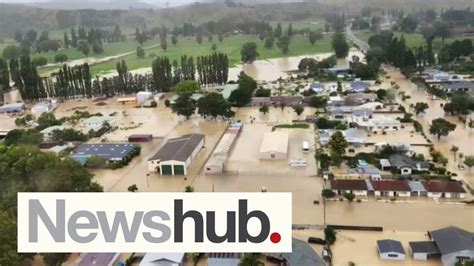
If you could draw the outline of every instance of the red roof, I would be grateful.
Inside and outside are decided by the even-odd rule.
[[[375,191],[411,191],[410,187],[406,181],[394,180],[385,180],[381,181],[372,181],[372,184]]]
[[[422,183],[425,188],[428,192],[455,193],[466,193],[466,192],[461,183],[462,182],[456,181],[422,181]]]
[[[349,180],[351,179],[346,180],[340,179],[336,179],[338,180],[331,180],[331,187],[332,189],[341,190],[367,190],[367,184],[365,180]]]

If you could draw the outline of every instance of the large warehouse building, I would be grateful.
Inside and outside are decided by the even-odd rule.
[[[287,132],[276,131],[272,132],[269,132],[264,135],[261,145],[259,155],[260,159],[268,160],[272,160],[287,159],[288,155],[289,136]]]
[[[205,136],[201,134],[189,134],[181,137],[168,140],[166,144],[152,157],[148,160],[148,170],[151,172],[158,172],[162,175],[186,175],[188,167],[201,149],[204,147],[205,140]]]

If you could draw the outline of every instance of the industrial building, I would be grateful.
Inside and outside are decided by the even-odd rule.
[[[4,104],[4,105],[0,107],[0,114],[3,113],[23,113],[26,109],[26,107],[24,103],[22,102],[18,102],[20,103],[14,103]]]
[[[141,147],[135,144],[123,143],[98,143],[96,144],[82,144],[76,148],[70,158],[74,159],[83,165],[86,163],[88,158],[95,156],[101,157],[110,163],[124,161],[125,157],[137,155],[136,151]]]
[[[158,172],[162,175],[187,175],[187,169],[200,150],[204,147],[205,140],[205,136],[201,134],[189,134],[181,137],[168,140],[164,146],[152,157],[148,161],[148,168],[149,172]]]
[[[222,174],[225,170],[227,159],[232,148],[242,128],[242,123],[236,123],[230,125],[221,139],[205,166],[204,171],[207,174]]]
[[[264,135],[260,148],[259,154],[259,158],[265,160],[276,160],[287,159],[288,155],[289,136],[287,132],[277,131],[269,132]]]

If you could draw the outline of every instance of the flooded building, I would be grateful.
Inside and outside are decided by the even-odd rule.
[[[460,198],[461,199],[466,197],[467,192],[459,181],[422,181],[422,183],[427,192],[427,196],[433,198],[452,198],[456,199]]]
[[[0,114],[5,113],[9,114],[12,113],[23,113],[26,109],[26,105],[22,102],[18,102],[20,103],[14,103],[4,104],[4,105],[0,107]]]
[[[380,259],[385,260],[398,260],[400,261],[405,260],[405,252],[401,243],[401,242],[394,240],[389,239],[386,239],[382,240],[378,240],[377,243],[377,249]]]
[[[444,90],[442,91],[450,93],[453,92],[465,92],[474,91],[474,82],[472,81],[460,81],[462,82],[457,82],[449,83],[441,85],[441,90]]]
[[[82,127],[83,127],[88,131],[92,130],[93,131],[97,131],[101,130],[104,126],[108,125],[110,126],[114,126],[116,122],[115,118],[110,116],[93,116],[88,118],[81,122]]]
[[[172,253],[153,253],[139,254],[134,256],[137,257],[143,257],[138,265],[139,266],[152,266],[163,265],[176,266],[180,266],[184,265],[184,264],[186,257],[184,252],[176,252]]]
[[[443,266],[453,266],[460,262],[465,262],[474,260],[474,233],[462,229],[454,226],[443,228],[438,230],[430,231],[429,234],[431,238],[434,242],[436,246],[439,250],[441,255],[441,259]]]
[[[351,193],[357,196],[367,196],[368,194],[368,188],[367,181],[363,180],[338,179],[336,180],[331,180],[331,189],[338,195],[342,195],[345,193]]]
[[[96,156],[100,157],[104,159],[109,163],[120,162],[124,161],[128,158],[137,155],[137,150],[141,147],[135,144],[123,143],[99,143],[95,144],[85,143],[79,146],[75,149],[73,153],[70,157],[75,160],[84,165],[90,157]]]
[[[265,160],[276,160],[287,159],[288,155],[289,135],[287,132],[277,131],[269,132],[264,135],[260,148],[259,154],[259,158]]]
[[[92,265],[111,266],[116,265],[119,259],[120,253],[82,253],[76,260],[74,263],[74,266],[88,266]]]
[[[406,181],[396,180],[385,180],[381,181],[373,181],[371,182],[374,189],[374,196],[389,197],[410,197],[411,195],[411,191],[410,187]]]
[[[222,174],[225,170],[228,156],[230,155],[230,152],[235,143],[236,140],[242,128],[243,124],[239,123],[235,123],[230,125],[222,137],[214,151],[204,167],[204,172],[207,174]]]
[[[157,172],[163,175],[187,175],[187,169],[193,160],[204,146],[205,140],[205,136],[201,134],[188,134],[179,138],[169,139],[161,149],[152,157],[148,161],[148,172]]]
[[[390,156],[388,160],[388,165],[385,159],[381,164],[385,170],[390,169],[402,175],[410,175],[414,172],[425,172],[429,171],[430,167],[429,163],[424,161],[417,161],[408,156],[400,154],[395,154]]]
[[[268,261],[273,262],[278,264],[276,265],[301,266],[323,266],[327,264],[323,260],[314,250],[309,244],[299,239],[293,238],[292,241],[292,253],[268,253],[264,254],[267,258]]]
[[[61,131],[65,129],[65,127],[60,125],[58,125],[54,126],[48,127],[40,131],[40,132],[43,136],[43,139],[46,141],[52,140],[54,131],[59,130],[57,131]]]

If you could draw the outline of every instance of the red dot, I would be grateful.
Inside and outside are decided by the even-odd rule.
[[[281,235],[279,233],[275,232],[270,235],[270,239],[272,243],[279,243],[281,239]]]

